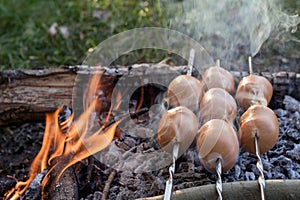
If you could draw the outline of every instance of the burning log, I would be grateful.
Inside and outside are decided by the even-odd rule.
[[[48,185],[46,187],[44,196],[42,196],[42,189],[40,185],[43,179],[47,173],[49,171],[45,170],[41,172],[42,173],[37,174],[33,181],[30,184],[24,195],[24,199],[39,200],[43,198],[45,199],[62,200],[68,199],[73,198],[71,199],[77,200],[78,198],[78,187],[77,183],[76,176],[72,167],[70,167],[63,173],[59,181],[55,183],[55,178],[59,175],[61,168],[56,168],[51,174],[50,180]]]
[[[11,124],[23,123],[29,121],[44,120],[45,113],[54,112],[57,108],[65,105],[72,108],[72,93],[77,74],[86,74],[90,72],[85,66],[77,66],[75,67],[70,67],[29,70],[8,70],[0,72],[0,126],[5,126]],[[173,66],[165,65],[161,66],[149,64],[141,64],[130,67],[123,67],[101,68],[100,70],[103,74],[101,80],[107,88],[112,88],[119,78],[123,75],[130,73],[132,77],[140,79],[144,78],[150,75],[160,78],[166,77],[169,79],[173,78],[179,73],[185,75],[189,67],[185,66]],[[269,79],[272,84],[274,89],[274,95],[271,107],[277,106],[273,104],[281,105],[283,101],[284,95],[289,95],[299,100],[300,98],[300,74],[292,72],[282,72],[274,73],[264,72],[259,74]],[[247,72],[239,72],[233,71],[236,83],[243,77],[249,74]],[[193,73],[199,76],[199,73]]]
[[[0,126],[5,126],[10,124],[23,123],[27,121],[44,120],[45,113],[54,112],[56,108],[64,105],[72,107],[72,96],[73,88],[77,74],[85,74],[90,72],[85,66],[77,66],[75,67],[53,68],[39,70],[7,70],[0,73]],[[136,78],[141,78],[150,75],[154,75],[163,78],[177,75],[175,73],[186,74],[187,66],[182,66],[172,67],[167,65],[161,66],[146,64],[134,65],[135,71],[130,67],[101,68],[99,72],[103,72],[103,81],[105,81],[108,87],[113,87],[117,80],[123,75],[134,71],[132,75]],[[300,74],[292,72],[284,72],[272,73],[264,72],[260,74],[268,79],[273,85],[274,91],[273,104],[281,104],[285,95],[290,95],[300,100]],[[249,73],[245,72],[230,72],[234,75],[236,83],[243,77]]]
[[[48,68],[50,69],[36,70],[8,70],[0,73],[0,126],[25,122],[27,121],[44,120],[46,113],[53,112],[59,107],[66,105],[71,107],[72,91],[73,85],[76,77],[76,73],[69,69],[59,68]]]
[[[62,200],[71,198],[75,200],[78,199],[78,188],[75,174],[73,168],[69,168],[65,170],[57,184],[55,181],[56,177],[59,175],[61,168],[56,168],[51,174],[50,183],[45,193],[45,199]]]
[[[57,109],[54,113],[46,115],[46,126],[42,146],[39,152],[32,162],[29,173],[29,178],[25,181],[17,182],[16,186],[6,193],[4,197],[11,199],[17,199],[23,195],[37,175],[46,169],[49,169],[41,182],[41,195],[43,200],[46,196],[45,193],[45,188],[48,184],[50,179],[54,179],[50,185],[51,190],[55,194],[49,193],[48,196],[52,199],[57,199],[56,197],[60,195],[61,191],[64,191],[68,197],[70,195],[65,189],[57,189],[56,185],[67,169],[74,164],[100,151],[108,146],[113,139],[117,127],[122,120],[122,119],[115,122],[110,126],[108,128],[104,126],[99,129],[93,131],[92,135],[87,135],[92,131],[90,128],[89,123],[92,117],[91,113],[93,112],[97,102],[97,95],[95,100],[93,95],[91,95],[90,91],[95,91],[99,78],[99,73],[92,76],[91,83],[87,89],[86,104],[84,113],[82,113],[76,122],[72,123],[73,115],[64,121],[59,123],[59,114],[64,110],[61,108]],[[75,196],[74,189],[69,191]],[[62,131],[66,129],[68,130],[66,132]],[[74,179],[70,181],[74,183]],[[110,114],[106,117],[109,118]]]

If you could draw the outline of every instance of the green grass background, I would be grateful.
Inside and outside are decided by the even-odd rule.
[[[167,25],[166,17],[160,7],[164,7],[159,1],[107,0],[96,1],[92,0],[74,0],[70,1],[58,0],[0,0],[0,69],[15,68],[31,68],[47,66],[72,65],[81,64],[89,49],[96,47],[100,42],[113,35],[120,32],[137,27],[156,26],[163,27]],[[68,27],[69,35],[67,39],[63,38],[61,34],[51,36],[48,32],[49,27],[55,22],[59,25]],[[107,11],[111,13],[108,19],[98,19],[92,16],[95,10]],[[150,61],[152,59],[140,57],[146,61]]]
[[[136,0],[45,0],[0,0],[0,70],[12,68],[33,68],[49,66],[72,65],[81,64],[87,54],[88,50],[97,46],[100,42],[117,33],[134,28],[151,26],[168,27],[168,23],[170,18],[165,9],[168,5],[169,1],[159,0],[150,0],[148,1]],[[155,62],[164,58],[166,54],[162,52],[153,50],[155,51],[150,53],[139,52],[135,58],[134,62]],[[64,26],[68,27],[70,36],[66,39],[59,33],[55,35],[51,36],[48,32],[49,27],[55,22],[60,26]],[[111,15],[106,19],[98,19],[93,17],[93,13],[96,9],[103,11],[108,11]],[[287,7],[294,8],[300,4],[299,0],[287,0]],[[176,14],[176,10],[172,14]]]

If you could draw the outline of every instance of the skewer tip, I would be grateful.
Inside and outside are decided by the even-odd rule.
[[[194,62],[195,54],[195,50],[193,49],[191,49],[190,52],[188,64],[188,68],[187,75],[191,76],[192,74]]]
[[[219,67],[220,67],[220,59],[217,59],[216,62],[216,66]]]
[[[251,74],[253,74],[252,62],[252,58],[250,55],[248,58],[249,72]]]

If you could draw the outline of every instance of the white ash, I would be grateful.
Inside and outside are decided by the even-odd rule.
[[[280,132],[278,142],[271,150],[261,156],[263,161],[264,173],[266,179],[300,179],[300,138],[299,113],[297,109],[292,109],[298,106],[293,106],[290,102],[300,105],[297,100],[287,97],[284,105],[288,105],[288,108],[279,108],[273,111],[277,114],[280,127]],[[134,171],[119,171],[116,176],[108,194],[108,199],[132,199],[159,195],[164,194],[165,184],[169,177],[168,166],[148,173],[136,173]],[[175,190],[199,186],[207,184],[214,184],[217,179],[216,175],[207,172],[202,166],[198,157],[195,144],[189,148],[186,153],[177,160],[174,183]],[[250,180],[257,180],[259,173],[256,167],[257,157],[241,149],[239,158],[236,165],[222,176],[223,182],[245,181]],[[128,127],[125,134],[121,136],[119,142],[123,142],[132,149],[135,145],[134,153],[138,148],[141,153],[147,151],[151,145],[154,145],[154,149],[158,149],[157,143],[153,142],[153,138],[149,140],[133,137],[130,133],[131,129]],[[157,160],[151,158],[155,163],[147,162],[144,163],[155,165]],[[91,199],[91,195],[90,197],[81,200]],[[151,127],[153,124],[149,124]]]
[[[45,175],[48,171],[49,170],[46,170],[42,171],[43,172],[37,174],[29,186],[29,188],[34,189],[38,188],[39,187],[40,187],[42,181]]]
[[[48,171],[47,169],[37,174],[33,180],[30,184],[28,188],[25,193],[24,198],[24,199],[37,200],[41,198],[41,184],[43,179]]]

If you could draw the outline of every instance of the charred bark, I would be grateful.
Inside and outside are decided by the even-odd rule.
[[[63,200],[67,199],[74,200],[78,200],[78,187],[75,173],[73,167],[70,167],[64,171],[64,172],[57,183],[56,180],[55,180],[63,168],[58,166],[58,167],[53,170],[51,174],[50,181],[49,185],[46,187],[44,200],[45,199],[54,200]]]
[[[20,123],[28,121],[43,120],[46,112],[52,112],[57,108],[63,105],[71,106],[71,102],[72,90],[76,74],[70,70],[59,68],[60,69],[48,68],[50,69],[36,70],[10,70],[1,72],[0,77],[0,126]]]
[[[75,81],[91,73],[90,69],[83,66],[77,66],[75,67],[69,67],[53,68],[33,70],[8,70],[0,72],[0,126],[22,123],[29,121],[44,120],[45,113],[51,112],[64,105],[72,108],[72,94]],[[143,79],[155,76],[157,80],[170,80],[179,74],[184,74],[187,70],[187,66],[178,66],[141,64],[130,67],[122,67],[100,68],[100,73],[104,73],[101,78],[102,89],[106,92],[105,96],[110,94],[114,85],[122,75],[126,75],[141,83]],[[274,93],[270,106],[275,107],[282,106],[283,100],[285,95],[289,95],[299,100],[300,98],[300,74],[292,72],[285,72],[271,73],[265,72],[260,74],[270,80],[273,85]],[[249,74],[246,72],[240,72],[232,71],[237,84],[240,79]],[[201,78],[200,72],[194,71],[193,75]],[[77,74],[81,76],[76,80]]]

